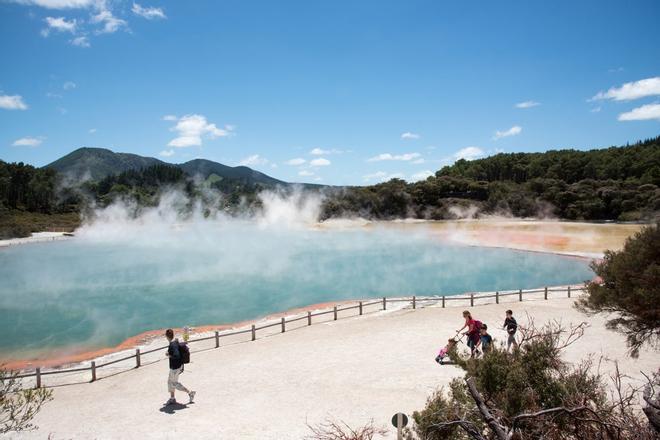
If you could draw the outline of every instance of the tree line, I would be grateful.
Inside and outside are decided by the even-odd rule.
[[[348,216],[378,219],[414,218],[435,220],[497,214],[525,217],[553,217],[572,220],[607,220],[634,221],[655,219],[660,211],[660,136],[631,145],[590,151],[554,150],[543,153],[501,153],[491,157],[472,161],[460,160],[441,169],[424,181],[409,183],[398,178],[372,186],[314,189],[307,191],[323,191],[325,195],[319,220]],[[161,164],[137,170],[130,170],[95,181],[71,182],[51,169],[38,168],[22,163],[7,163],[0,160],[0,226],[6,226],[12,214],[20,213],[27,223],[18,228],[5,228],[3,235],[26,235],[37,226],[29,224],[30,214],[42,214],[42,227],[45,216],[83,212],[88,206],[104,206],[118,199],[130,199],[138,206],[155,206],[164,189],[175,188],[194,200],[201,200],[209,211],[218,209],[233,213],[258,210],[260,206],[258,194],[265,186],[212,175],[203,181],[196,180],[177,167]],[[210,190],[219,192],[223,198],[209,197]]]
[[[571,220],[612,220],[629,221],[653,219],[660,210],[660,136],[633,145],[588,151],[565,150],[540,153],[501,153],[491,157],[470,161],[462,159],[450,166],[446,166],[424,181],[410,183],[397,179],[371,186],[346,188],[336,192],[326,200],[323,206],[322,218],[345,216],[359,216],[374,219],[391,219],[405,217],[424,219],[453,219],[476,214],[503,214],[521,217],[551,216]]]

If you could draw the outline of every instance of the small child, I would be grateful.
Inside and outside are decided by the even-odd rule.
[[[435,361],[441,365],[444,365],[444,359],[448,354],[456,345],[457,343],[455,339],[452,338],[448,340],[448,344],[443,348],[440,350],[438,355],[435,359]]]
[[[484,355],[491,350],[492,343],[492,337],[488,334],[487,329],[487,325],[482,323],[480,330],[480,339],[477,345],[481,345],[481,348]]]

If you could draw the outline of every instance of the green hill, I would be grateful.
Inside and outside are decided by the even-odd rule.
[[[252,186],[257,184],[268,187],[280,185],[285,186],[289,183],[274,178],[245,166],[232,167],[208,160],[202,159],[196,159],[180,164],[168,164],[155,158],[141,156],[128,153],[117,153],[107,149],[97,148],[80,148],[45,166],[45,168],[54,170],[72,180],[87,180],[98,181],[110,176],[117,175],[129,171],[135,171],[159,165],[164,165],[178,167],[189,176],[194,177],[200,176],[205,179],[214,174],[223,180],[228,180],[235,184]]]
[[[641,183],[660,185],[660,137],[658,137],[624,147],[614,147],[584,151],[568,149],[562,150],[551,150],[541,153],[502,153],[485,158],[471,161],[461,160],[440,170],[436,176],[460,177],[478,181],[507,181],[522,183],[535,179],[552,179],[571,184],[587,179],[600,181],[611,180],[626,180],[637,179]]]
[[[245,166],[230,167],[219,163],[203,159],[195,159],[177,166],[190,176],[200,176],[205,179],[211,175],[215,175],[224,179],[231,179],[246,184],[260,184],[265,186],[288,185],[288,183],[274,178]]]
[[[78,180],[99,180],[109,175],[118,174],[130,170],[140,169],[159,164],[166,164],[158,159],[127,153],[116,153],[110,150],[101,148],[90,148],[84,147],[76,150],[45,166],[45,168],[53,169],[71,179]]]

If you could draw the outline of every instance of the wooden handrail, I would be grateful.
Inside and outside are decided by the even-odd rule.
[[[583,286],[570,285],[564,288],[560,287],[524,290],[500,291],[493,293],[480,294],[470,293],[469,296],[449,295],[423,297],[418,296],[390,298],[385,297],[369,302],[359,301],[358,304],[343,307],[335,305],[331,309],[313,313],[309,310],[303,315],[293,317],[289,319],[282,317],[277,321],[259,326],[252,325],[247,329],[231,331],[224,333],[217,331],[211,336],[188,340],[187,343],[193,343],[215,339],[215,347],[219,349],[219,338],[248,333],[252,333],[252,340],[256,340],[256,331],[281,325],[281,332],[285,332],[285,324],[307,319],[307,326],[312,324],[312,317],[333,314],[333,319],[338,320],[338,312],[359,308],[359,315],[363,314],[364,307],[378,304],[382,305],[382,310],[386,310],[387,303],[410,302],[413,308],[423,307],[424,302],[441,302],[444,309],[446,301],[469,301],[473,307],[475,299],[482,299],[495,298],[498,305],[501,297],[517,295],[522,302],[523,294],[544,293],[544,300],[548,300],[548,293],[567,292],[569,299],[572,293],[585,290]],[[36,388],[42,387],[42,376],[72,373],[92,370],[92,381],[97,380],[96,373],[98,369],[114,364],[132,359],[136,359],[136,367],[141,366],[141,357],[168,348],[168,345],[142,351],[138,347],[134,354],[97,365],[95,361],[91,362],[90,366],[59,370],[44,371],[38,366],[33,373],[19,374],[13,377],[19,379],[36,377]]]

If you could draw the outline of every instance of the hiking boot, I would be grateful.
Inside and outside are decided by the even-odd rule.
[[[166,403],[166,405],[170,405],[175,404],[177,403],[175,398],[170,398]]]
[[[196,394],[196,391],[190,391],[189,396],[189,403],[193,403],[194,398]]]

